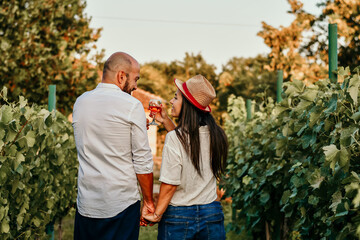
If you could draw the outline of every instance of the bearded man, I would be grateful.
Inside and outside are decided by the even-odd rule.
[[[123,52],[116,52],[109,57],[104,65],[102,81],[94,90],[86,92],[76,99],[73,110],[73,125],[79,164],[77,206],[75,220],[74,239],[138,239],[139,233],[140,211],[140,195],[137,184],[138,182],[142,191],[143,201],[142,216],[154,211],[154,205],[152,196],[153,190],[153,162],[147,136],[146,116],[141,102],[130,95],[132,91],[137,89],[137,81],[139,80],[140,64],[128,54]]]

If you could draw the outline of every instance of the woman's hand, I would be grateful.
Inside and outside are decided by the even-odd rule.
[[[149,117],[154,118],[155,116],[155,120],[158,121],[158,122],[163,124],[165,120],[169,118],[169,117],[166,110],[165,106],[162,103],[161,105],[161,109],[160,113],[156,113],[154,117],[153,112],[150,112],[150,113]]]
[[[170,118],[167,113],[166,107],[162,104],[160,113],[156,113],[155,116],[155,120],[162,124],[163,124],[164,128],[169,132],[175,129],[175,125],[173,121]],[[154,116],[151,112],[149,116],[153,118]]]
[[[160,222],[161,218],[161,215],[157,215],[156,213],[151,213],[144,216],[144,218],[150,222],[157,223],[155,222]]]

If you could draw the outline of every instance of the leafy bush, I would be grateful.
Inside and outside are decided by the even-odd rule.
[[[69,121],[59,112],[50,112],[42,106],[27,106],[27,100],[20,96],[19,102],[11,103],[7,101],[7,89],[3,88],[1,93],[4,104],[0,108],[0,209],[0,231],[1,239],[26,238],[37,238],[44,235],[46,225],[66,215],[75,202],[76,198],[76,186],[77,164],[76,151],[73,134],[73,130]]]
[[[360,103],[359,90],[360,82],[359,67],[351,75],[349,68],[341,68],[338,73],[339,79],[343,80],[342,84],[335,84],[327,80],[322,80],[306,87],[302,81],[295,81],[284,84],[285,91],[282,102],[275,105],[271,98],[260,104],[259,110],[249,122],[245,120],[245,105],[243,99],[232,97],[229,102],[229,119],[226,126],[230,144],[227,174],[225,186],[226,194],[233,197],[233,205],[237,210],[237,221],[246,222],[243,226],[233,224],[233,229],[250,232],[256,238],[264,237],[266,231],[275,239],[288,239],[294,237],[305,239],[354,239],[360,237],[360,139],[359,135]]]

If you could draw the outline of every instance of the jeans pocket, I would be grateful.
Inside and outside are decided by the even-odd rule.
[[[224,223],[224,218],[222,214],[219,214],[207,220],[206,223],[207,230],[208,236],[208,240],[225,240],[226,236],[225,234]]]
[[[187,234],[189,222],[179,221],[165,221],[165,240],[185,240],[187,236]]]

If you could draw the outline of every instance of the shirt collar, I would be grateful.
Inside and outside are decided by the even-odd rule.
[[[117,85],[110,83],[102,83],[102,82],[98,84],[96,88],[103,88],[116,89],[121,91],[121,90]]]

